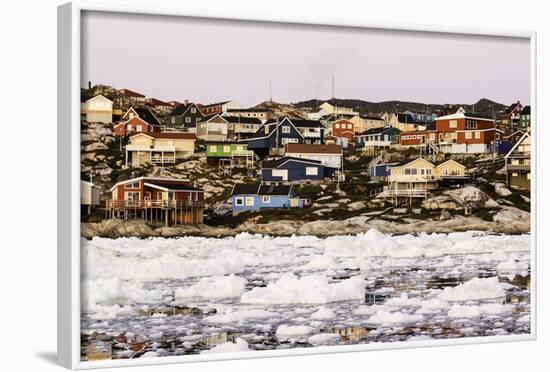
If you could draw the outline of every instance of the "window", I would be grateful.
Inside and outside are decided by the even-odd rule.
[[[230,153],[231,151],[231,147],[227,145],[224,145],[223,148],[223,152],[226,153]]]
[[[124,185],[124,188],[127,189],[139,189],[139,181],[131,183],[129,183]]]
[[[124,200],[126,201],[135,202],[139,201],[140,197],[140,192],[130,191],[129,193],[128,191],[124,193]]]
[[[283,138],[282,140],[282,144],[284,145],[288,143],[298,143],[298,139],[294,138]]]
[[[217,146],[215,145],[210,145],[209,147],[209,151],[212,152],[217,152],[218,150],[217,151]]]
[[[191,108],[191,113],[195,114],[196,112],[196,108],[192,107],[194,108]]]
[[[144,199],[146,200],[150,200],[151,198],[151,193],[152,192],[149,191],[145,192],[145,194]]]
[[[450,120],[449,123],[449,127],[452,128],[457,128],[457,120]]]
[[[175,124],[176,118],[174,117],[171,118],[171,123],[174,124]]]
[[[306,175],[318,175],[318,167],[306,167]]]
[[[466,129],[476,129],[477,127],[477,122],[473,120],[467,120],[466,123]]]
[[[340,128],[340,124],[338,122],[336,125],[335,123],[335,128],[338,129]]]
[[[158,191],[156,195],[157,200],[162,200],[163,198],[163,192],[159,191]]]
[[[480,139],[481,137],[481,133],[480,131],[476,131],[475,133],[475,137],[476,139]]]
[[[472,139],[472,132],[470,131],[466,131],[465,134],[465,139]]]
[[[127,131],[131,131],[132,130],[132,126],[133,125],[129,124],[127,126]]]
[[[234,128],[234,124],[230,123],[228,125],[228,129],[231,130],[235,129]]]
[[[191,123],[191,118],[190,117],[186,117],[185,120],[186,123]]]
[[[142,132],[142,125],[137,125],[136,128],[137,133],[138,132]]]
[[[244,204],[244,198],[242,197],[236,197],[235,200],[235,205],[238,206],[243,206]]]
[[[245,202],[246,206],[254,206],[254,197],[246,197],[246,198]]]
[[[289,134],[290,132],[290,127],[288,126],[283,126],[282,129],[282,133]]]
[[[263,196],[262,199],[263,203],[269,204],[270,202],[270,196]]]

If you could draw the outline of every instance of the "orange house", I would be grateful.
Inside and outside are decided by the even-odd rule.
[[[353,122],[345,119],[340,119],[332,122],[332,136],[339,138],[346,138],[349,143],[353,143],[355,134]]]

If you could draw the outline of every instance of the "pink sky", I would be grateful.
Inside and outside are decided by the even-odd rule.
[[[528,39],[394,31],[367,29],[216,20],[93,12],[84,12],[82,19],[82,87],[90,80],[94,84],[107,84],[119,88],[128,88],[162,100],[188,100],[203,103],[234,99],[248,107],[269,99],[269,83],[271,79],[273,99],[279,102],[296,102],[313,98],[326,99],[331,98],[331,75],[335,76],[335,97],[374,101],[398,100],[428,103],[473,103],[484,97],[507,105],[520,99],[525,104],[530,102],[530,47]]]

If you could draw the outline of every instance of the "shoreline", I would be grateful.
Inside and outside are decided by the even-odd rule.
[[[173,238],[189,236],[195,236],[213,238],[233,237],[244,232],[274,236],[310,235],[322,238],[341,235],[355,235],[366,232],[373,227],[384,234],[399,235],[419,233],[447,233],[471,231],[476,231],[499,234],[517,235],[531,232],[529,218],[520,219],[496,215],[493,221],[484,220],[478,217],[468,216],[457,216],[444,220],[432,220],[405,218],[398,221],[389,221],[385,219],[362,217],[354,217],[343,220],[319,220],[310,222],[283,220],[260,224],[252,222],[245,222],[234,228],[226,227],[216,227],[205,225],[193,225],[173,227],[154,227],[141,220],[133,220],[125,221],[118,219],[104,221],[97,223],[81,223],[81,238],[90,239],[94,237],[112,238],[129,237],[145,238],[158,237]]]

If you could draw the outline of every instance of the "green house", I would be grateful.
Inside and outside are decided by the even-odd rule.
[[[247,148],[247,143],[207,143],[206,153],[207,157],[211,158],[238,157],[245,157],[250,155],[250,152]]]

